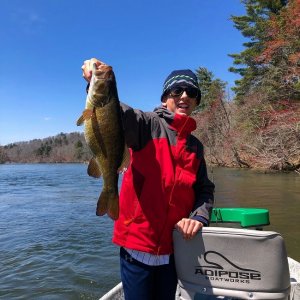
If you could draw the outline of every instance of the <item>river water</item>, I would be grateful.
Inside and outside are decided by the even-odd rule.
[[[0,299],[98,299],[119,281],[118,248],[111,243],[113,222],[107,217],[96,217],[95,212],[97,199],[101,189],[101,181],[87,176],[85,164],[26,164],[22,165],[0,165]],[[248,170],[240,170],[217,168],[212,173],[216,186],[216,207],[262,207],[270,210],[271,224],[264,229],[279,231],[285,239],[289,256],[300,261],[300,227],[298,223],[300,216],[300,176],[296,174],[265,174]]]

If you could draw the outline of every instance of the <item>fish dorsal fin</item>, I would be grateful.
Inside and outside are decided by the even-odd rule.
[[[85,109],[82,114],[80,118],[78,119],[76,125],[77,123],[77,127],[78,126],[82,125],[84,121],[89,119],[92,118],[92,117],[94,113],[94,111],[90,109]]]
[[[129,150],[126,144],[125,145],[123,155],[122,163],[121,164],[118,170],[118,173],[126,171],[130,163],[130,158],[131,158]]]
[[[97,178],[101,177],[101,171],[95,157],[93,157],[89,162],[89,163],[87,171],[88,175],[93,177]]]

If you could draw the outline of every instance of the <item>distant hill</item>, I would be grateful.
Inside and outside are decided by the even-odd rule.
[[[55,136],[42,139],[36,139],[24,142],[20,142],[9,144],[4,146],[0,146],[0,163],[46,163],[51,162],[55,163],[66,162],[81,162],[88,161],[92,155],[86,144],[83,133],[75,132],[73,133],[61,133]]]

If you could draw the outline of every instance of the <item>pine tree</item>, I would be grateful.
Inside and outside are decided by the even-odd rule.
[[[268,39],[261,54],[257,59],[258,63],[263,64],[267,67],[268,71],[262,81],[262,85],[269,90],[269,97],[273,102],[277,100],[300,100],[300,0],[290,0],[288,5],[280,11],[280,14],[276,15],[272,15],[268,23],[268,29],[267,33]]]
[[[247,95],[257,88],[260,84],[262,79],[268,69],[265,65],[258,62],[256,58],[260,56],[264,49],[264,43],[268,40],[268,36],[266,33],[268,29],[268,21],[273,14],[279,14],[280,10],[287,4],[285,0],[242,0],[246,8],[246,16],[233,16],[230,18],[234,21],[234,26],[241,32],[243,36],[249,39],[249,41],[243,44],[245,48],[241,53],[228,55],[234,59],[233,63],[236,67],[232,67],[228,70],[238,74],[242,77],[234,83],[237,85],[232,89],[236,92],[236,98],[237,102],[242,102],[245,95]]]
[[[223,81],[219,79],[218,78],[214,79],[214,74],[206,68],[204,67],[200,67],[196,70],[196,74],[198,79],[199,85],[201,92],[201,100],[200,104],[195,112],[209,108],[213,103],[213,102],[217,100],[222,99],[225,93],[226,82]]]

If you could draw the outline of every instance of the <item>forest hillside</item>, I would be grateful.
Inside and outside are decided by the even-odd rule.
[[[201,107],[195,117],[198,123],[197,135],[206,147],[206,155],[209,163],[222,166],[231,166],[280,170],[292,170],[300,173],[300,12],[300,0],[275,0],[265,1],[243,0],[247,14],[243,16],[231,16],[234,25],[248,41],[243,45],[244,49],[241,53],[229,54],[233,59],[233,66],[229,69],[240,76],[233,89],[236,94],[232,102],[226,94],[226,83],[219,79],[214,78],[213,73],[204,68],[199,68],[197,72],[203,94]]]
[[[38,139],[10,144],[0,147],[0,163],[53,163],[76,162],[85,162],[91,158],[91,154],[86,144],[83,133],[73,132],[75,133],[61,133],[55,136],[42,139]]]

